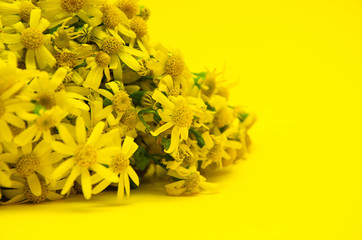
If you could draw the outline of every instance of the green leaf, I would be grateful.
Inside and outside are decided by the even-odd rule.
[[[140,145],[136,151],[133,156],[135,160],[135,164],[138,169],[142,171],[146,169],[149,164],[150,160],[144,147]]]

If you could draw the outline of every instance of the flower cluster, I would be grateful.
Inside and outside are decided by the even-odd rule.
[[[245,157],[251,142],[246,132],[254,122],[254,116],[240,106],[231,107],[228,103],[230,85],[225,80],[222,74],[212,71],[197,73],[190,72],[180,51],[167,48],[160,44],[151,44],[148,31],[149,9],[140,5],[137,0],[13,0],[0,2],[0,203],[5,204],[57,200],[75,193],[83,193],[85,200],[111,186],[117,189],[117,201],[130,196],[130,189],[139,186],[139,178],[157,174],[162,170],[173,182],[164,186],[169,195],[191,194],[198,193],[202,189],[216,191],[215,185],[207,182],[201,174],[207,169],[221,168]]]

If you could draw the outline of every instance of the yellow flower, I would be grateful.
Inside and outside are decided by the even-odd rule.
[[[21,1],[17,0],[11,3],[1,2],[0,3],[0,15],[4,16],[3,23],[3,24],[7,26],[12,25],[20,21],[21,20],[24,22],[29,23],[31,10],[36,8],[32,3],[32,2],[27,0]]]
[[[200,148],[197,144],[197,142],[188,138],[186,142],[187,143],[182,143],[179,145],[178,150],[171,153],[171,155],[174,159],[174,161],[165,161],[164,164],[165,164],[167,169],[171,169],[177,171],[180,165],[186,168],[193,167],[197,167],[197,165],[199,158],[200,152]]]
[[[121,61],[133,70],[137,72],[141,70],[141,64],[131,55],[142,58],[146,57],[144,53],[140,51],[130,47],[126,46],[124,40],[115,32],[111,30],[107,30],[112,34],[107,34],[104,28],[100,27],[97,27],[92,30],[93,41],[97,43],[98,47],[108,54],[111,58],[110,68],[114,69],[113,74],[115,80],[122,80],[122,68]]]
[[[218,128],[221,128],[226,127],[232,123],[235,118],[233,109],[228,106],[227,100],[223,97],[218,95],[214,95],[209,102],[211,106],[213,106],[214,107],[216,112],[215,112],[213,121],[213,125]]]
[[[22,90],[29,80],[31,80],[36,74],[36,72],[29,70],[22,70],[17,68],[17,63],[15,55],[9,52],[6,57],[7,57],[7,61],[0,58],[0,129],[0,140],[8,142],[12,141],[13,135],[9,125],[24,129],[25,125],[23,119],[28,120],[33,120],[35,116],[29,113],[31,111],[34,109],[34,105],[30,102],[25,101],[18,97]]]
[[[123,130],[124,130],[124,134],[125,136],[129,136],[135,138],[137,137],[137,131],[145,132],[146,127],[144,125],[140,120],[138,114],[139,108],[138,110],[132,107],[126,111],[122,116],[119,123]]]
[[[184,61],[184,58],[181,52],[178,50],[171,52],[164,47],[160,44],[157,44],[154,49],[155,53],[153,54],[155,58],[151,58],[147,63],[147,67],[151,69],[154,75],[154,77],[159,78],[167,75],[171,76],[173,80],[177,79],[181,82],[183,86],[188,86],[192,80],[192,76],[187,67]]]
[[[96,18],[101,18],[102,14],[98,7],[103,4],[105,0],[46,0],[38,3],[39,6],[44,12],[45,17],[51,22],[50,28],[54,27],[68,20],[69,17],[77,16],[78,17],[85,22],[92,25],[96,24],[91,17]]]
[[[136,173],[130,165],[129,159],[134,153],[137,150],[138,146],[137,144],[133,142],[133,138],[127,136],[124,141],[122,145],[121,152],[113,157],[110,161],[105,162],[113,172],[119,176],[118,184],[117,199],[119,201],[123,200],[124,195],[124,191],[126,191],[126,196],[129,197],[130,193],[130,185],[129,178],[131,178],[134,183],[138,186],[139,184],[139,179]],[[98,175],[93,176],[93,183],[101,181],[93,190],[93,194],[96,194],[102,191],[111,184],[111,181],[104,179]]]
[[[106,77],[109,82],[111,79],[109,67],[109,66],[111,62],[111,58],[106,52],[102,51],[98,51],[95,56],[96,57],[91,57],[87,59],[87,68],[91,68],[83,84],[84,87],[90,88],[94,90],[98,89],[101,83],[103,77],[103,73]]]
[[[201,173],[194,168],[189,168],[191,169],[183,169],[183,172],[187,173],[187,175],[181,175],[177,172],[174,170],[169,170],[166,174],[175,178],[181,179],[181,180],[168,184],[165,187],[167,194],[171,195],[175,195],[175,196],[184,194],[188,195],[191,194],[195,194],[200,192],[200,188],[213,192],[217,192],[218,190],[216,185],[205,181],[207,179],[199,174]]]
[[[52,147],[57,152],[64,155],[65,159],[55,170],[53,173],[53,178],[58,179],[66,176],[67,178],[66,182],[62,190],[61,194],[66,194],[71,188],[74,182],[78,176],[81,176],[81,183],[83,194],[86,199],[91,199],[92,187],[89,169],[95,172],[111,182],[118,182],[118,177],[110,169],[105,167],[103,164],[107,164],[111,159],[114,156],[121,151],[120,147],[114,145],[113,138],[117,131],[113,131],[105,134],[102,134],[104,127],[104,122],[100,122],[96,125],[88,138],[87,137],[84,121],[81,117],[78,117],[76,121],[75,134],[75,140],[74,138],[66,127],[62,126],[58,127],[59,132],[62,142],[58,141],[53,142]]]
[[[41,194],[38,196],[34,195],[29,186],[26,179],[17,177],[16,179],[12,181],[11,188],[3,190],[3,194],[5,198],[10,200],[4,202],[0,202],[0,204],[7,205],[7,204],[22,203],[30,202],[35,203],[39,203],[46,200],[58,200],[64,197],[57,193],[61,188],[64,184],[64,180],[56,181],[54,185],[45,183],[45,180],[40,180],[41,190]]]
[[[53,170],[51,164],[60,160],[62,156],[51,152],[51,143],[42,141],[33,148],[32,142],[25,145],[16,153],[5,153],[0,156],[0,161],[6,162],[9,164],[14,165],[14,169],[12,169],[14,175],[22,177],[26,179],[27,183],[32,194],[39,197],[42,193],[41,183],[41,179],[45,179],[45,183],[49,183],[49,179]],[[42,176],[40,179],[38,174]]]
[[[103,16],[101,20],[106,27],[110,32],[114,31],[114,33],[118,33],[118,32],[128,37],[132,38],[136,38],[136,34],[131,30],[129,25],[130,23],[128,18],[126,14],[117,7],[107,2],[108,3],[105,3],[101,9]]]
[[[223,159],[229,160],[231,157],[226,151],[227,148],[236,149],[240,149],[244,146],[238,141],[228,139],[228,136],[234,132],[238,130],[234,129],[229,129],[217,136],[212,134],[211,136],[209,132],[203,132],[202,136],[205,142],[205,146],[203,147],[200,159],[202,162],[201,168],[205,168],[211,164],[214,164],[220,168],[222,168],[223,164]]]
[[[29,27],[25,28],[25,25],[20,21],[12,26],[22,35],[14,35],[11,43],[8,48],[16,52],[26,48],[25,64],[28,69],[37,69],[37,63],[39,68],[43,69],[47,66],[51,67],[55,65],[56,61],[54,57],[50,52],[44,45],[50,41],[50,34],[42,34],[49,27],[49,22],[45,19],[41,17],[41,9],[32,9],[29,22]],[[10,44],[8,37],[4,37],[4,40]]]
[[[138,0],[120,0],[118,6],[122,12],[124,12],[129,19],[131,19],[137,15],[139,9]]]
[[[112,101],[112,111],[116,112],[118,118],[114,119],[113,115],[110,115],[107,119],[110,125],[116,125],[119,121],[124,113],[132,107],[132,101],[127,92],[124,90],[119,89],[118,85],[114,82],[109,82],[109,83],[105,85],[107,86],[112,90],[113,94],[110,92],[104,89],[99,89],[96,91],[108,99]]]
[[[192,124],[194,118],[197,114],[198,110],[197,109],[198,100],[194,98],[190,97],[184,98],[186,97],[180,96],[174,97],[172,96],[168,98],[162,93],[156,89],[153,95],[153,99],[162,104],[163,110],[159,110],[158,112],[162,120],[166,123],[160,127],[155,131],[151,131],[152,136],[156,136],[172,127],[171,138],[171,142],[170,146],[166,151],[167,153],[171,153],[177,150],[178,146],[180,142],[187,139],[189,130]]]
[[[52,141],[51,129],[59,125],[62,120],[66,117],[67,114],[68,113],[56,106],[49,110],[42,110],[38,113],[40,114],[37,118],[34,123],[27,128],[14,138],[14,142],[20,146],[23,146],[31,142],[39,140],[42,136],[45,141],[49,142]]]
[[[55,72],[50,79],[49,76],[46,72],[42,72],[39,76],[39,78],[35,79],[30,83],[28,91],[29,91],[28,96],[44,107],[49,110],[57,106],[73,115],[80,115],[80,110],[89,111],[89,106],[82,100],[89,100],[76,92],[67,91],[63,83],[64,79],[67,74],[67,70],[64,68],[58,68],[56,72]]]

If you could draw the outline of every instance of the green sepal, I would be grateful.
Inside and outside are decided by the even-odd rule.
[[[142,106],[142,99],[146,92],[147,91],[139,91],[135,92],[129,95],[132,100],[132,102],[136,105]]]

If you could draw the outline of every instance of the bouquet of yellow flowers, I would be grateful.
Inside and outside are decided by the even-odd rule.
[[[147,22],[151,11],[147,8],[139,5],[138,0],[44,0],[40,1],[22,0],[0,0],[0,202],[4,204],[57,200],[74,193],[82,193],[87,200],[111,186],[117,187],[117,201],[130,196],[130,189],[139,186],[139,178],[154,174],[161,169],[170,177],[171,183],[164,187],[169,195],[194,194],[203,189],[216,192],[215,184],[209,183],[201,174],[207,168],[214,169],[222,167],[246,156],[250,142],[247,132],[256,118],[242,107],[228,105],[229,85],[216,70],[194,73],[189,70],[180,51],[165,48],[162,44],[150,44]]]

